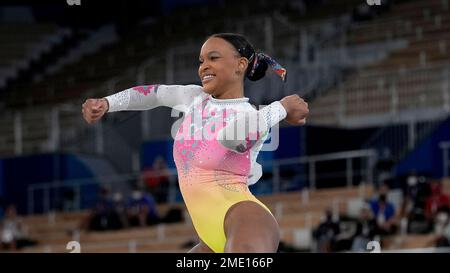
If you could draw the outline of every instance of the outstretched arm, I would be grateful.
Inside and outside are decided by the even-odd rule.
[[[309,112],[307,103],[297,95],[292,95],[284,98],[280,101],[276,101],[258,111],[238,114],[238,117],[219,131],[217,138],[222,145],[234,151],[242,153],[250,149],[258,142],[263,140],[263,139],[268,133],[270,129],[284,119],[288,122],[294,125],[301,125],[306,122],[306,118]]]
[[[182,111],[192,102],[193,98],[201,94],[203,91],[202,87],[195,85],[188,85],[184,86],[180,85],[147,85],[145,86],[137,86],[109,96],[105,98],[109,103],[109,107],[108,112],[113,112],[127,110],[148,110],[160,106],[165,106],[178,109]]]
[[[195,97],[201,94],[203,90],[201,86],[193,85],[145,85],[143,86],[137,86],[100,99],[88,99],[83,105],[82,111],[84,117],[88,123],[94,123],[99,119],[107,112],[113,112],[131,110],[147,110],[155,108],[159,106],[167,106],[184,112]]]

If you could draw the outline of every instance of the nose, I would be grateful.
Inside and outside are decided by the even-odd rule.
[[[210,68],[210,67],[209,63],[205,60],[204,62],[200,64],[199,69],[199,74],[201,74],[209,68]]]

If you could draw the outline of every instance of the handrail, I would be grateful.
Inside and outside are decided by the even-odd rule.
[[[365,176],[366,181],[373,181],[373,166],[376,162],[377,154],[375,150],[354,150],[325,154],[273,160],[268,167],[272,167],[273,175],[273,193],[277,193],[283,191],[281,187],[281,180],[280,167],[284,165],[303,164],[308,166],[309,171],[304,174],[300,174],[305,180],[309,181],[309,187],[315,191],[317,178],[322,177],[328,177],[332,178],[341,177],[346,177],[348,187],[353,186],[353,179],[355,175]],[[51,211],[51,190],[63,188],[71,188],[75,189],[77,193],[81,192],[81,187],[89,185],[100,185],[107,186],[122,185],[131,179],[140,179],[145,175],[146,177],[159,176],[157,173],[144,174],[140,172],[111,176],[101,176],[89,178],[64,180],[65,181],[54,181],[29,185],[27,189],[28,211],[29,215],[35,213],[35,195],[37,191],[43,191],[42,206],[45,212]],[[346,168],[340,172],[326,173],[319,176],[316,172],[316,164],[321,161],[346,160]],[[176,202],[176,198],[177,188],[176,179],[172,179],[178,176],[177,169],[166,169],[170,178],[171,176],[168,195],[169,202]],[[355,170],[352,161],[355,158],[366,158],[365,169]],[[76,201],[78,209],[81,209],[80,199],[79,193]],[[98,181],[108,181],[106,184]],[[292,184],[293,180],[288,182]]]

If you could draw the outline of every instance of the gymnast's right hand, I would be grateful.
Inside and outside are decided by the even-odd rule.
[[[83,117],[86,121],[87,123],[92,124],[94,123],[102,117],[108,110],[109,105],[107,101],[104,97],[100,99],[87,99],[82,105],[82,109]]]
[[[293,125],[303,125],[306,123],[306,119],[309,113],[308,103],[306,102],[296,94],[292,95],[290,95],[283,98],[280,102],[286,110],[287,114],[285,121]]]

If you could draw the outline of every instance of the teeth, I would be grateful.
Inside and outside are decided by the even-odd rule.
[[[215,77],[214,75],[205,75],[204,77],[203,75],[203,80],[207,79],[211,79]]]

